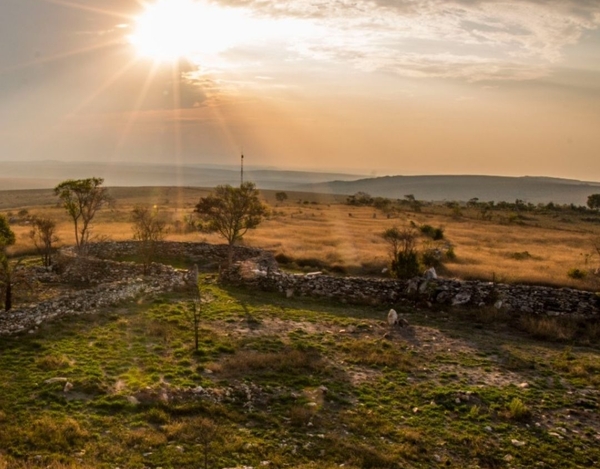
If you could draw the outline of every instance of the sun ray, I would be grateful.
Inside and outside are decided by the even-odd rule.
[[[160,66],[160,62],[153,62],[145,81],[140,91],[139,95],[127,121],[127,122],[115,147],[114,156],[117,156],[118,153],[122,148],[133,126],[138,119],[140,110],[147,95],[149,89],[153,81]]]
[[[104,15],[112,16],[117,18],[124,19],[131,21],[133,20],[133,15],[129,15],[121,13],[96,7],[93,7],[76,3],[71,2],[66,0],[43,0],[44,2],[57,5],[74,9],[81,10]]]
[[[173,112],[174,114],[173,127],[175,154],[174,156],[177,164],[177,184],[180,185],[183,178],[182,169],[183,145],[181,127],[181,87],[180,83],[181,77],[181,72],[178,60],[172,64],[171,70],[172,72],[172,78],[173,88],[172,92],[173,98]]]
[[[112,85],[120,78],[138,62],[138,59],[133,59],[128,62],[120,69],[117,71],[102,84],[89,96],[81,102],[81,103],[65,116],[65,120],[75,117],[78,113],[93,101],[104,91]]]
[[[103,43],[85,47],[65,52],[42,58],[37,58],[33,60],[14,65],[10,67],[0,70],[0,74],[18,71],[34,66],[45,64],[92,52],[109,47],[118,45],[124,43],[120,40],[111,40]]]
[[[106,90],[127,72],[137,61],[137,59],[133,59],[107,79],[103,84],[68,113],[45,131],[44,131],[40,140],[40,146],[46,144],[44,143],[50,135],[56,133],[72,119],[83,109],[98,97],[102,92]]]

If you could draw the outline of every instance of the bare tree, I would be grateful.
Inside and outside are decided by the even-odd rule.
[[[52,264],[53,244],[59,241],[58,237],[55,233],[56,227],[56,223],[54,220],[46,218],[36,218],[33,219],[32,228],[29,235],[42,259],[43,265],[49,268]]]
[[[167,229],[166,222],[157,209],[144,206],[136,206],[132,212],[132,216],[134,239],[139,241],[139,252],[144,268],[144,273],[147,273],[149,266],[156,256],[157,244],[159,241],[163,240],[166,235]]]
[[[3,305],[5,311],[9,311],[12,309],[14,296],[15,291],[23,291],[25,288],[32,289],[32,284],[26,270],[25,270],[21,260],[10,262],[7,256],[0,256],[0,304]]]
[[[71,217],[74,223],[76,246],[79,251],[82,251],[89,239],[90,233],[90,224],[97,212],[99,210],[111,201],[111,199],[106,188],[100,186],[105,182],[103,178],[94,178],[74,180],[66,180],[57,185],[54,189],[54,193],[58,196],[63,206]]]
[[[206,197],[201,198],[195,209],[203,223],[203,228],[209,231],[216,232],[226,239],[229,247],[228,254],[228,266],[232,263],[234,246],[248,230],[256,228],[260,223],[266,213],[266,208],[259,198],[259,193],[254,184],[246,181],[239,187],[233,187],[228,185],[216,187],[214,193]]]
[[[12,294],[13,280],[12,282],[13,267],[8,260],[7,247],[13,245],[16,240],[14,233],[10,227],[8,221],[4,215],[0,215],[0,297],[0,301],[4,306],[5,311],[9,311],[12,307]]]

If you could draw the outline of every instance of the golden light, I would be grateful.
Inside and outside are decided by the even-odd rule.
[[[136,19],[134,33],[129,37],[129,41],[134,45],[139,55],[159,61],[173,61],[183,58],[192,60],[218,54],[238,43],[241,38],[242,30],[247,29],[248,18],[244,9],[221,7],[201,1],[183,0],[160,0],[155,3],[147,6],[146,10]]]
[[[148,5],[141,15],[135,19],[134,30],[128,41],[136,48],[140,56],[163,62],[174,61],[183,58],[199,63],[209,61],[224,51],[241,44],[272,44],[275,40],[279,44],[289,42],[297,43],[301,38],[314,37],[315,27],[305,21],[290,19],[261,18],[254,15],[251,10],[241,7],[228,7],[202,0],[158,0],[154,3]]]

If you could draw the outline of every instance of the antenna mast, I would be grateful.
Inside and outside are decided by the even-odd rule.
[[[244,158],[243,151],[242,149],[241,158],[241,185],[243,185],[244,179]]]

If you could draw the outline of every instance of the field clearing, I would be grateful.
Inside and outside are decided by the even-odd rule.
[[[212,275],[199,279],[203,298],[198,351],[190,321],[192,294],[181,292],[124,303],[92,316],[81,315],[42,325],[37,332],[0,340],[0,393],[0,467],[21,469],[132,468],[198,469],[206,456],[210,467],[254,467],[331,469],[335,467],[360,468],[556,468],[595,467],[600,461],[600,423],[596,417],[600,401],[597,339],[576,344],[538,340],[518,329],[510,318],[493,318],[484,311],[438,311],[431,316],[413,309],[398,309],[411,327],[390,330],[380,309],[344,305],[217,286]]]
[[[498,212],[492,221],[481,220],[474,211],[464,210],[459,217],[440,204],[424,206],[421,212],[404,211],[390,218],[382,212],[371,207],[357,207],[344,204],[344,197],[318,194],[288,192],[289,200],[282,204],[275,202],[274,191],[262,191],[271,211],[269,218],[243,238],[246,245],[266,249],[289,260],[292,268],[335,272],[360,275],[379,275],[388,263],[388,247],[379,234],[391,226],[403,227],[429,225],[444,228],[445,239],[442,245],[453,248],[457,260],[445,263],[441,272],[444,276],[514,283],[542,284],[595,290],[599,288],[600,282],[593,272],[600,264],[600,260],[593,243],[600,235],[600,224],[582,221],[577,215],[550,215],[536,214],[514,223],[505,212]],[[115,202],[114,207],[100,211],[93,226],[93,236],[97,239],[127,240],[132,238],[130,211],[137,204],[156,206],[170,222],[168,240],[222,242],[218,235],[186,230],[186,222],[199,198],[208,194],[209,189],[191,188],[111,188]],[[74,240],[72,223],[49,190],[41,191],[0,191],[0,206],[5,214],[15,217],[19,210],[26,209],[29,214],[50,217],[58,221],[58,233],[62,244],[72,244]],[[33,248],[28,235],[30,229],[26,222],[16,222],[12,227],[17,236],[17,243],[12,249],[13,253],[32,252]],[[577,268],[588,273],[584,279],[568,278],[567,271]],[[424,238],[420,240],[420,248],[432,246],[430,241]]]

